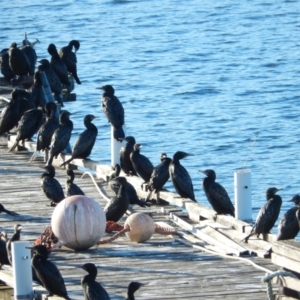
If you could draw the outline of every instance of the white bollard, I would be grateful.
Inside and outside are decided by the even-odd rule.
[[[120,150],[124,143],[125,142],[120,142],[114,139],[113,130],[113,126],[111,126],[111,164],[112,166],[116,164],[120,164]]]
[[[33,299],[32,286],[32,277],[31,254],[31,250],[27,248],[30,247],[30,243],[27,241],[16,241],[12,243],[12,255],[13,269],[14,291],[14,300],[25,299]]]
[[[252,221],[252,212],[251,189],[251,172],[248,170],[239,170],[234,172],[234,180],[235,202],[235,215],[236,219],[251,223]]]

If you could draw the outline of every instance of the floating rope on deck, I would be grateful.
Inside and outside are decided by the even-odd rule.
[[[299,279],[293,273],[286,271],[280,270],[282,271],[277,271],[272,273],[268,273],[262,280],[263,282],[267,284],[267,292],[268,300],[273,300],[275,299],[272,288],[272,282],[271,282],[273,278],[277,276],[277,277],[282,276],[288,276],[292,277],[296,279]],[[300,296],[300,293],[299,294]]]

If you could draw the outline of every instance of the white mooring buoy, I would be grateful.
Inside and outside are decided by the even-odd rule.
[[[13,270],[14,292],[14,300],[27,299],[33,299],[32,286],[32,278],[31,255],[31,251],[29,248],[31,244],[27,241],[16,241],[12,243],[12,254]]]
[[[248,170],[242,169],[244,170],[239,170],[234,172],[234,184],[235,206],[235,215],[236,219],[251,223],[252,221],[252,211],[251,188],[251,172]]]

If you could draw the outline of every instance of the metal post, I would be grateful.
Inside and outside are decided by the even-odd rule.
[[[12,243],[12,255],[13,269],[14,291],[14,300],[27,299],[33,299],[32,286],[32,275],[31,256],[31,252],[29,248],[31,244],[27,241],[16,241]]]
[[[251,189],[251,172],[248,170],[239,170],[234,172],[234,180],[235,202],[235,215],[236,219],[252,223],[252,212]]]
[[[114,139],[113,128],[113,126],[111,126],[111,164],[112,166],[116,164],[120,164],[120,150],[124,143],[125,142],[120,142]]]

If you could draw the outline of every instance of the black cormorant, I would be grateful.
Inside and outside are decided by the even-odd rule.
[[[169,174],[175,189],[179,196],[184,198],[188,198],[196,202],[192,181],[190,176],[186,169],[180,164],[180,160],[188,156],[193,156],[193,154],[186,153],[181,151],[177,151],[173,156],[173,158],[169,166]]]
[[[30,71],[30,63],[25,53],[17,47],[17,46],[16,42],[12,43],[8,53],[9,55],[9,63],[10,67],[15,74],[20,76],[24,75],[28,75]]]
[[[84,117],[84,124],[86,128],[78,137],[75,142],[73,147],[72,152],[71,158],[70,158],[60,165],[63,166],[70,163],[73,159],[79,158],[81,159],[85,159],[91,154],[93,147],[95,143],[98,132],[98,131],[97,127],[91,122],[96,118],[94,115],[89,114]]]
[[[59,103],[60,103],[61,107],[64,107],[61,96],[62,91],[62,87],[61,82],[55,71],[51,69],[50,64],[50,62],[46,59],[41,59],[39,62],[41,65],[38,66],[38,71],[43,72],[44,72],[46,76],[51,90],[54,95],[55,100]]]
[[[274,187],[267,189],[266,194],[267,203],[265,203],[258,213],[255,224],[252,229],[250,234],[243,239],[243,241],[247,242],[250,237],[256,234],[258,238],[260,234],[262,234],[269,233],[272,228],[274,225],[279,215],[281,206],[282,204],[282,200],[280,196],[275,194],[282,189],[278,189]]]
[[[169,172],[169,166],[172,160],[168,157],[166,153],[161,153],[160,160],[161,158],[161,163],[153,169],[148,185],[149,192],[147,196],[146,201],[150,200],[151,195],[153,191],[156,193],[156,202],[159,203],[159,192],[163,187],[170,177]]]
[[[49,255],[47,248],[43,245],[38,245],[33,247],[32,246],[33,256],[31,262],[32,266],[36,273],[37,277],[42,283],[45,289],[49,292],[49,296],[53,296],[55,295],[61,297],[65,299],[70,300],[67,294],[67,291],[65,285],[64,280],[60,272],[56,266],[53,262],[47,260]]]
[[[11,98],[11,100],[3,109],[0,116],[0,135],[7,133],[11,130],[16,126],[18,125],[18,123],[22,116],[25,111],[34,108],[34,106],[31,100],[27,99],[26,96],[28,96],[26,92],[18,89],[14,89],[11,93],[12,100]]]
[[[125,177],[118,177],[113,180],[116,180],[120,185],[119,191],[118,191],[117,195],[112,197],[105,207],[104,210],[106,217],[106,221],[111,221],[118,222],[121,218],[126,212],[128,208],[129,204],[129,200],[126,189],[127,181]]]
[[[299,226],[298,221],[296,216],[296,212],[299,208],[300,201],[300,197],[299,195],[295,195],[291,200],[288,201],[293,202],[294,202],[295,206],[289,209],[283,216],[278,226],[277,235],[276,240],[281,240],[294,239],[297,235],[299,231]]]
[[[36,108],[36,107],[32,100],[32,95],[29,91],[19,88],[14,88],[11,94],[13,98],[14,94],[16,94],[18,98],[23,100],[27,100],[28,101],[21,105],[21,106],[23,109],[24,110],[20,112],[21,115],[27,110],[29,109]]]
[[[0,50],[0,70],[5,79],[9,82],[10,82],[10,80],[16,76],[15,74],[11,69],[9,65],[9,59],[8,48],[7,48]]]
[[[23,44],[23,48],[22,46],[21,50],[25,55],[27,57],[27,61],[29,65],[29,75],[33,76],[33,75],[35,71],[35,67],[37,59],[36,51],[35,50],[32,46]]]
[[[127,181],[126,188],[126,192],[129,199],[129,204],[134,205],[138,205],[142,207],[150,206],[151,205],[142,200],[140,200],[137,194],[136,190],[132,184]],[[109,180],[108,183],[112,191],[117,195],[120,187],[120,184],[118,180],[115,180],[115,178],[117,178],[119,176],[120,172],[118,172],[115,177]]]
[[[68,72],[72,74],[77,84],[81,84],[81,82],[78,77],[77,72],[77,60],[76,53],[80,46],[80,45],[79,41],[75,40],[71,40],[68,45],[69,46],[62,47],[59,51],[59,55],[62,60],[65,64],[67,68]],[[74,46],[75,50],[75,54],[72,50]]]
[[[46,119],[44,123],[41,126],[37,134],[36,149],[36,151],[32,159],[36,156],[38,152],[43,151],[48,151],[51,143],[52,136],[54,132],[58,127],[59,123],[56,117],[55,118],[55,113],[57,108],[55,103],[53,102],[47,102],[44,108],[46,112]]]
[[[46,102],[46,96],[44,90],[43,84],[42,83],[41,76],[39,71],[36,71],[33,76],[33,83],[29,89],[28,90],[31,94],[32,101],[35,105],[37,107],[43,107],[45,102]]]
[[[83,289],[85,300],[110,300],[110,298],[108,294],[104,288],[96,281],[97,274],[97,270],[96,266],[92,263],[85,263],[81,268],[89,273],[86,275],[81,279],[81,284]]]
[[[68,180],[67,178],[65,185],[66,193],[69,198],[69,196],[78,195],[85,195],[83,191],[80,188],[80,187],[73,183],[75,176],[75,175],[73,171],[74,170],[68,169],[66,172],[68,176]]]
[[[127,294],[127,298],[126,296],[125,300],[135,300],[134,294],[140,287],[144,285],[144,284],[137,282],[132,282],[128,285]]]
[[[137,175],[136,171],[135,171],[130,158],[130,155],[133,150],[134,145],[136,142],[134,137],[132,136],[127,136],[121,140],[125,140],[127,143],[123,146],[121,147],[120,152],[120,164],[121,168],[125,174],[129,176],[132,175],[133,177],[133,175],[137,176]]]
[[[110,85],[105,85],[98,89],[101,89],[105,91],[102,95],[102,101],[101,103],[102,109],[107,118],[108,122],[113,126],[113,132],[114,138],[118,141],[122,141],[122,140],[125,136],[125,134],[122,127],[124,124],[124,118],[125,118],[123,105],[120,101],[114,94],[115,93],[114,88]]]
[[[8,240],[6,244],[7,253],[8,257],[8,259],[11,265],[12,265],[12,254],[11,243],[20,240],[20,235],[22,227],[20,224],[16,224],[14,227],[14,232],[12,236]]]
[[[31,93],[28,92],[22,89],[14,88],[11,94],[12,98],[18,98],[19,106],[19,108],[18,117],[19,121],[26,111],[31,109],[36,108],[35,104],[33,103]]]
[[[115,180],[120,174],[121,169],[119,164],[116,164],[112,167],[114,171],[110,176],[107,176],[107,181],[109,186],[116,196],[118,192],[120,187],[120,184],[118,180]],[[136,204],[142,207],[149,206],[151,206],[145,202],[139,199],[136,191],[133,185],[131,184],[127,181],[126,187],[126,191],[129,198],[130,204]]]
[[[35,133],[37,133],[37,132],[42,124],[43,120],[43,114],[42,110],[34,108],[26,111],[21,118],[18,124],[17,134],[16,139],[13,145],[9,150],[9,151],[13,151],[18,145],[20,141],[22,141],[24,147],[25,140],[30,140]]]
[[[59,119],[59,123],[60,123],[58,127],[54,132],[52,136],[49,154],[49,158],[47,162],[47,165],[51,165],[54,157],[58,158],[57,157],[67,146],[70,140],[72,131],[73,129],[73,122],[68,117],[72,114],[71,113],[65,110],[63,110],[60,115]]]
[[[137,174],[143,179],[145,183],[149,181],[153,170],[154,170],[154,167],[150,160],[145,156],[141,154],[140,155],[140,150],[142,146],[143,145],[138,144],[134,144],[133,150],[130,155],[130,158],[133,166]]]
[[[213,209],[215,210],[217,214],[224,214],[224,215],[228,214],[234,217],[235,217],[235,212],[234,207],[231,201],[227,192],[224,187],[215,181],[216,179],[216,175],[215,171],[211,169],[209,169],[202,171],[200,169],[200,172],[204,173],[207,177],[203,179],[202,186],[206,196]]]
[[[0,268],[1,269],[3,265],[10,265],[10,261],[8,260],[7,247],[6,249],[7,236],[6,232],[1,232],[0,235]]]
[[[19,120],[19,100],[17,96],[11,98],[11,100],[3,109],[0,116],[0,135],[7,133],[17,125]]]
[[[109,182],[109,181],[114,179],[120,175],[121,169],[120,165],[118,164],[114,164],[114,166],[112,166],[112,169],[114,172],[108,176],[107,174],[106,179],[106,181]]]
[[[53,71],[56,73],[60,80],[62,84],[65,84],[66,86],[70,86],[70,84],[68,76],[68,71],[66,65],[60,57],[58,53],[57,49],[55,45],[51,43],[48,47],[48,52],[51,56],[50,65]]]
[[[13,211],[10,211],[6,209],[5,208],[1,203],[0,206],[0,213],[5,212],[5,213],[10,215],[15,216],[19,215],[19,214]]]
[[[2,266],[2,265],[7,264],[5,265],[10,265],[10,262],[9,262],[7,253],[6,244],[8,240],[7,232],[3,231],[1,232],[0,233],[0,270]]]
[[[49,200],[51,200],[51,206],[55,206],[61,201],[65,198],[63,190],[61,184],[54,178],[55,176],[55,169],[52,165],[48,165],[43,168],[47,171],[41,175],[41,188],[44,193]]]

